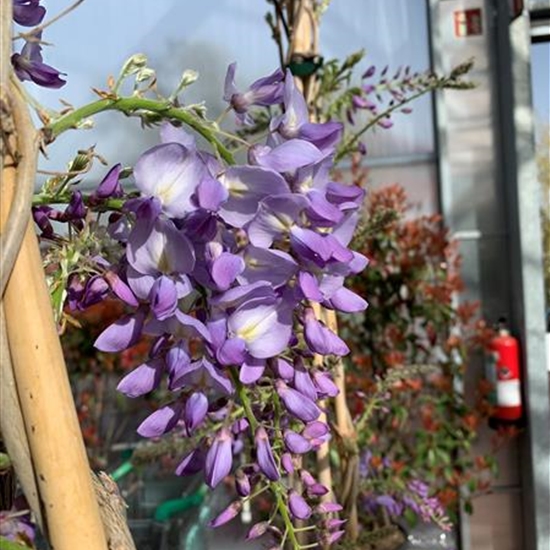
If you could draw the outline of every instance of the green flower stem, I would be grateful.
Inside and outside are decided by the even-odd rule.
[[[353,148],[361,136],[372,127],[379,123],[383,119],[387,117],[395,111],[402,108],[407,104],[413,101],[427,93],[436,89],[442,87],[442,82],[437,81],[400,102],[397,102],[383,112],[371,119],[358,131],[349,137],[339,149],[334,160],[335,164],[339,162],[353,150]]]
[[[242,404],[247,418],[250,424],[251,430],[254,433],[259,425],[258,421],[255,416],[252,410],[251,403],[248,395],[244,386],[240,381],[236,372],[231,369],[231,377],[235,385],[238,397]]]
[[[283,488],[280,482],[270,482],[268,486],[275,497],[277,508],[284,522],[286,533],[294,549],[300,549],[300,545],[297,539],[295,528],[290,517],[286,503],[282,493]],[[238,397],[242,404],[247,418],[250,424],[251,430],[254,433],[259,425],[252,409],[250,400],[245,388],[238,378],[236,371],[230,370],[231,377],[235,385]]]
[[[285,525],[285,531],[293,548],[296,549],[300,549],[301,547],[296,536],[296,532],[288,511],[287,505],[281,491],[281,485],[277,482],[270,482],[272,493],[275,494],[277,507]]]
[[[68,204],[71,199],[71,195],[66,193],[58,195],[43,194],[33,195],[32,206],[50,205],[57,204]],[[122,210],[127,198],[111,198],[102,200],[100,203],[94,202],[94,211],[113,211]],[[90,196],[83,196],[83,202],[88,206],[90,202]]]
[[[232,154],[215,136],[215,130],[209,127],[185,108],[175,107],[171,104],[163,101],[140,97],[121,97],[101,99],[79,108],[53,121],[42,129],[47,143],[51,142],[64,132],[77,127],[83,120],[101,112],[113,110],[129,115],[139,114],[141,112],[158,115],[165,119],[177,120],[189,126],[207,140],[225,161],[229,164],[236,164]]]

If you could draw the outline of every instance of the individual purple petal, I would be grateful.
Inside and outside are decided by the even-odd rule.
[[[287,474],[293,474],[294,472],[294,466],[293,462],[292,457],[289,453],[283,453],[281,457],[281,464],[283,468]]]
[[[328,328],[318,321],[315,314],[311,308],[306,308],[304,312],[304,336],[307,344],[311,351],[323,355],[333,355],[342,356],[349,353],[349,349],[343,340]]]
[[[117,212],[114,212],[109,215],[108,220],[107,232],[110,237],[120,243],[126,243],[129,235],[131,231],[131,223],[128,217],[124,215]]]
[[[50,215],[53,209],[51,207],[44,205],[40,206],[32,206],[32,214],[34,222],[37,224],[42,236],[49,238],[53,237],[54,233],[53,227],[50,220],[51,219]]]
[[[139,366],[122,378],[117,387],[118,391],[131,398],[139,397],[156,389],[160,384],[163,367],[163,362],[160,360],[152,360]]]
[[[228,395],[233,393],[234,389],[232,384],[228,377],[224,375],[222,371],[216,367],[211,363],[205,359],[202,360],[202,365],[207,374],[209,375],[210,379],[216,388],[223,393],[228,394]]]
[[[327,372],[315,371],[312,375],[314,383],[316,387],[320,397],[335,397],[339,392],[338,388],[332,379],[331,375]]]
[[[318,302],[323,301],[324,297],[319,287],[319,283],[316,276],[309,272],[301,271],[298,277],[298,281],[300,289],[303,293],[305,298],[311,301]]]
[[[266,520],[261,522],[257,523],[251,527],[247,534],[245,538],[247,540],[254,540],[259,538],[267,532],[270,525]]]
[[[328,529],[331,531],[340,527],[346,524],[348,520],[346,519],[330,518],[324,521]]]
[[[316,512],[322,514],[329,513],[333,513],[341,511],[343,509],[341,505],[337,503],[331,502],[323,502],[316,506]]]
[[[276,376],[286,381],[291,381],[294,377],[294,368],[289,362],[284,359],[280,358],[276,358],[271,364],[271,368]]]
[[[311,443],[313,447],[317,447],[329,439],[330,435],[329,429],[326,423],[319,421],[314,421],[307,424],[302,432],[302,436],[307,439]]]
[[[83,200],[82,194],[80,191],[76,191],[72,193],[70,201],[63,214],[64,220],[69,221],[82,220],[86,216],[87,210]]]
[[[300,472],[300,479],[303,484],[307,487],[313,486],[317,482],[310,472],[304,469],[303,468]]]
[[[92,276],[86,283],[82,297],[78,308],[83,310],[92,305],[100,302],[106,298],[108,293],[109,287],[108,283],[106,282],[104,278],[98,275],[99,276]]]
[[[39,85],[44,87],[56,89],[65,85],[66,81],[60,78],[61,72],[43,62],[41,52],[42,48],[40,44],[41,36],[41,32],[33,34],[33,40],[26,42],[20,54],[15,52],[11,57],[11,63],[18,78],[22,81],[30,80]]]
[[[251,485],[249,476],[245,474],[242,470],[238,469],[235,475],[235,485],[236,491],[240,497],[244,497],[249,496],[251,491]]]
[[[159,437],[172,429],[176,425],[180,418],[182,410],[182,403],[178,402],[175,402],[160,408],[147,417],[140,425],[137,429],[137,431],[141,436],[150,438],[155,437]]]
[[[331,296],[326,305],[343,312],[350,313],[363,311],[368,307],[368,303],[361,297],[347,288],[342,287]]]
[[[339,540],[345,535],[346,531],[344,530],[338,530],[340,531],[335,531],[331,533],[324,533],[322,536],[322,545],[327,547],[330,546]]]
[[[309,112],[308,107],[303,95],[296,86],[292,75],[288,69],[285,76],[284,91],[284,106],[285,110],[284,114],[279,121],[274,121],[277,125],[276,129],[281,135],[287,139],[298,137],[301,126],[309,121]]]
[[[309,518],[311,516],[312,510],[303,497],[294,490],[292,488],[289,492],[289,496],[288,501],[290,511],[293,517],[300,520],[304,520]]]
[[[226,428],[222,428],[216,434],[208,452],[206,458],[204,470],[205,476],[205,481],[210,488],[214,488],[230,473],[232,465],[232,437],[230,431]]]
[[[44,17],[46,12],[45,8],[39,5],[39,0],[13,0],[13,18],[16,23],[23,26],[32,27],[40,24]]]
[[[209,522],[210,527],[216,528],[221,526],[227,523],[233,519],[239,514],[242,509],[242,501],[234,501],[215,518]]]
[[[229,102],[241,121],[247,122],[249,120],[244,116],[250,107],[254,105],[267,106],[276,104],[281,102],[283,90],[282,81],[284,76],[281,70],[277,69],[274,73],[266,77],[259,79],[252,84],[246,92],[239,93],[235,85],[234,78],[236,67],[236,62],[229,65],[226,75],[224,87],[224,100]]]
[[[309,206],[307,210],[307,214],[309,219],[314,225],[319,226],[331,227],[339,222],[343,219],[344,215],[339,208],[328,201],[325,195],[325,193],[315,189],[312,189],[307,196],[309,202]]]
[[[291,452],[295,454],[303,454],[310,451],[312,447],[311,443],[305,438],[301,435],[291,430],[285,430],[284,435],[284,440],[286,448]]]
[[[314,262],[320,267],[324,267],[331,257],[333,253],[333,248],[327,239],[328,235],[322,235],[310,229],[293,226],[290,232],[290,240],[292,248],[298,255]]]
[[[353,274],[359,273],[365,269],[369,262],[368,258],[359,253],[352,251],[352,260],[346,263],[333,263],[328,266],[326,271],[331,273],[333,275],[344,277]],[[332,290],[335,292],[336,288]]]
[[[206,384],[225,394],[231,394],[234,390],[231,382],[223,372],[203,357],[202,359],[183,365],[176,378],[176,375],[170,385],[170,389],[175,390],[185,386],[202,386]]]
[[[275,384],[277,392],[282,400],[285,406],[290,413],[297,418],[305,422],[315,421],[321,413],[320,409],[313,401],[296,390],[287,386],[282,380],[276,380]]]
[[[107,271],[104,275],[104,279],[106,280],[110,287],[113,293],[121,300],[128,305],[134,307],[138,307],[139,303],[131,289],[115,272],[111,271]]]
[[[202,423],[208,411],[208,405],[209,405],[207,397],[201,392],[194,392],[187,400],[185,405],[184,416],[185,424],[188,435],[191,435],[194,430]]]
[[[189,372],[189,368],[192,363],[185,345],[182,344],[171,347],[166,353],[165,358],[166,366],[169,376],[170,381],[169,386],[170,389],[176,389],[172,386],[183,376]]]
[[[232,62],[228,67],[225,78],[224,85],[224,93],[223,98],[225,101],[230,102],[233,95],[237,93],[237,89],[235,83],[236,62]]]
[[[221,178],[221,182],[229,193],[228,200],[220,206],[219,214],[225,222],[234,227],[240,228],[253,218],[257,210],[259,202],[266,197],[272,195],[285,194],[290,192],[288,185],[282,176],[275,171],[257,166],[234,166],[228,168]]]
[[[329,178],[333,165],[331,156],[325,156],[322,160],[315,164],[302,167],[296,170],[292,178],[292,190],[306,196],[312,190],[316,190],[325,193],[329,184]]]
[[[154,336],[158,336],[169,333],[181,340],[187,340],[193,337],[200,337],[208,343],[211,343],[211,337],[209,332],[205,325],[198,319],[182,312],[181,310],[177,309],[174,315],[162,321],[154,318],[149,320],[146,327],[147,333]]]
[[[173,281],[166,276],[161,276],[156,281],[150,291],[151,310],[157,319],[162,320],[171,316],[175,313],[178,303],[178,299],[176,287]]]
[[[128,239],[127,256],[130,265],[139,272],[148,275],[155,275],[159,273],[170,274],[176,273],[183,274],[192,272],[195,261],[194,249],[185,235],[175,227],[174,223],[170,220],[158,218],[152,223],[146,219],[138,219]]]
[[[250,242],[257,247],[269,248],[273,242],[281,237],[285,236],[290,232],[299,216],[301,211],[307,206],[307,200],[302,195],[296,194],[287,194],[278,196],[276,195],[268,197],[261,202],[256,214],[246,229]]]
[[[340,240],[333,234],[327,234],[325,237],[331,249],[331,258],[339,262],[346,263],[352,261],[353,257],[353,252],[340,242]]]
[[[275,288],[286,284],[290,278],[294,275],[297,269],[297,265],[294,259],[284,251],[261,248],[250,245],[244,250],[244,257],[245,267],[242,273],[239,275],[238,280],[241,284],[248,284],[260,281],[267,281]]]
[[[211,268],[211,275],[219,290],[224,291],[228,289],[234,282],[238,275],[242,273],[245,267],[245,264],[242,258],[228,252],[223,252],[220,256],[213,261]]]
[[[359,218],[359,211],[349,211],[333,229],[331,235],[335,239],[343,246],[346,247],[350,242],[355,232]]]
[[[243,384],[248,385],[255,383],[263,374],[265,370],[265,360],[248,357],[245,361],[241,366],[239,370],[239,379]]]
[[[203,243],[211,240],[215,238],[218,230],[218,222],[216,217],[213,213],[203,209],[200,209],[189,214],[185,220],[185,231],[188,237],[195,243]]]
[[[306,369],[303,361],[300,357],[296,357],[294,364],[294,377],[293,384],[295,389],[313,401],[317,401],[317,392],[310,375]]]
[[[247,431],[250,425],[249,422],[246,418],[240,418],[235,421],[232,426],[232,430],[233,434],[237,435]]]
[[[246,343],[242,338],[236,337],[226,340],[216,353],[216,358],[223,366],[238,365],[242,364],[246,356]]]
[[[256,429],[255,438],[256,456],[259,467],[263,474],[271,481],[276,481],[280,478],[280,474],[276,465],[268,435],[265,429],[261,426]]]
[[[340,275],[334,275],[329,273],[329,270],[325,270],[325,272],[322,276],[319,284],[319,288],[321,292],[325,299],[328,299],[343,286],[344,281],[344,277]]]
[[[226,188],[216,179],[209,175],[206,175],[201,181],[197,188],[196,195],[198,204],[200,207],[213,212],[217,212],[221,204],[227,200],[229,194]]]
[[[287,347],[292,331],[292,312],[286,303],[280,300],[275,303],[268,302],[265,306],[262,300],[251,300],[238,308],[228,319],[228,327],[231,332],[246,342],[246,347],[250,355],[258,359],[272,358],[280,353]]]
[[[295,170],[306,165],[312,164],[319,161],[324,156],[319,149],[307,141],[296,139],[291,139],[269,150],[264,148],[258,149],[255,158],[257,164],[281,173]]]
[[[324,123],[311,123],[307,122],[300,127],[298,135],[299,137],[312,143],[324,153],[329,153],[333,152],[335,147],[341,139],[343,129],[343,125],[338,122],[329,121]]]
[[[152,148],[141,155],[134,167],[134,174],[136,185],[141,192],[146,196],[156,197],[162,205],[164,212],[174,218],[182,218],[187,214],[196,209],[191,198],[205,173],[205,165],[196,153],[177,143],[166,143]]]
[[[217,297],[213,297],[211,300],[212,305],[219,306],[225,308],[234,308],[244,303],[253,299],[260,298],[267,302],[274,303],[277,299],[272,287],[268,282],[261,280],[259,281],[245,285],[240,285],[230,289]]]
[[[71,274],[69,277],[67,287],[66,286],[67,294],[66,303],[70,310],[74,311],[80,308],[80,302],[83,296],[84,292],[84,284],[80,276],[76,274]]]
[[[353,203],[358,207],[362,204],[365,194],[365,190],[356,185],[349,185],[337,182],[330,182],[327,187],[326,192],[327,199],[331,202],[338,205],[344,204]]]
[[[105,329],[94,342],[94,346],[101,351],[110,352],[115,352],[122,351],[132,346],[138,342],[141,336],[145,316],[142,311],[135,314],[125,316],[115,322]]]
[[[206,326],[211,336],[212,353],[215,353],[215,350],[219,349],[223,344],[227,338],[227,319],[224,317],[219,317],[221,318],[211,320],[207,322]]]
[[[188,475],[192,475],[202,471],[205,460],[204,444],[199,443],[198,447],[186,455],[174,472],[179,476]]]
[[[120,197],[123,195],[123,191],[119,181],[122,166],[120,163],[113,166],[108,172],[98,186],[95,192],[95,196],[100,199],[104,199],[114,197]]]
[[[319,483],[314,483],[314,484],[308,487],[306,491],[308,496],[318,497],[319,496],[323,496],[329,493],[329,489],[325,486]]]

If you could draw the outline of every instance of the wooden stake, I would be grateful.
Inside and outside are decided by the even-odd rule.
[[[36,236],[31,222],[29,222],[3,300],[7,333],[14,376],[46,520],[52,550],[107,550],[107,545],[93,488],[87,459],[52,310]],[[2,193],[0,199],[0,226],[3,233],[16,188],[17,176],[14,159],[9,159],[2,165]],[[15,127],[19,139],[23,139],[26,129]]]

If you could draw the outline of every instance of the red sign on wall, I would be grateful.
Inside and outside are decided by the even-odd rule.
[[[482,12],[481,8],[474,8],[472,9],[458,10],[453,12],[454,18],[454,33],[456,37],[478,36],[483,34],[482,19]]]

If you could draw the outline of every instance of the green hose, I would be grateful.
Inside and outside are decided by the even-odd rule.
[[[124,461],[121,465],[114,470],[111,475],[112,479],[116,482],[118,481],[129,473],[134,469],[131,459],[127,459],[129,460]]]
[[[200,506],[207,492],[207,487],[203,484],[197,491],[187,496],[176,499],[168,500],[160,504],[156,509],[154,514],[154,518],[156,521],[163,522],[167,521],[173,516],[194,507]]]

